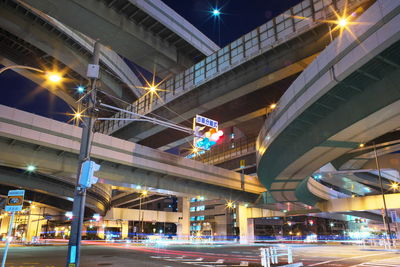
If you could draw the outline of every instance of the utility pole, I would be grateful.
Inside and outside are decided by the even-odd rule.
[[[388,237],[386,237],[390,240],[392,239],[391,234],[389,219],[387,207],[386,202],[383,185],[381,174],[381,171],[378,159],[378,157],[375,142],[373,144],[374,148],[374,152],[376,164],[378,172],[378,174],[380,185],[381,193],[383,201],[384,209],[384,215],[382,212],[383,221],[386,227]]]
[[[80,247],[82,232],[82,228],[84,216],[86,195],[86,188],[81,186],[79,182],[83,162],[90,159],[90,155],[91,143],[93,135],[93,128],[95,119],[94,117],[96,101],[96,86],[98,75],[91,75],[91,71],[98,72],[100,49],[101,44],[95,41],[92,62],[88,67],[88,77],[91,78],[91,87],[84,100],[87,104],[86,113],[83,118],[81,143],[80,148],[79,160],[76,185],[74,193],[73,214],[71,228],[71,232],[68,247],[67,261],[66,266],[69,267],[79,267],[80,259]]]

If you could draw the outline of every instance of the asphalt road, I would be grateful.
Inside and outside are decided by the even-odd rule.
[[[81,267],[108,266],[142,266],[146,267],[161,266],[165,267],[196,266],[260,266],[259,246],[222,245],[208,246],[210,245],[172,246],[157,247],[151,246],[147,247],[131,245],[105,244],[101,245],[86,245],[82,247]],[[400,267],[400,251],[365,250],[357,247],[349,246],[295,245],[293,249],[295,262],[303,262],[304,266],[329,266]],[[40,247],[12,247],[9,252],[6,267],[65,267],[66,246],[42,246]],[[0,248],[0,255],[3,255],[3,248]]]

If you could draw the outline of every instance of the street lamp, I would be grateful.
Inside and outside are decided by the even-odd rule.
[[[10,65],[12,66],[7,66],[0,69],[0,74],[10,69],[25,69],[38,72],[40,73],[44,73],[47,81],[51,82],[52,83],[56,83],[56,84],[61,82],[63,78],[61,74],[57,72],[53,71],[47,71],[37,68],[28,66],[20,65]]]
[[[400,189],[400,187],[399,183],[395,182],[392,182],[390,185],[390,189],[396,192],[397,191]]]

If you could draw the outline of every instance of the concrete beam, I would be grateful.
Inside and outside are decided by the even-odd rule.
[[[333,199],[318,203],[316,206],[323,212],[340,212],[357,211],[380,210],[383,208],[383,201],[381,195],[376,195],[372,196],[368,196],[351,198],[337,199]],[[385,194],[387,209],[400,209],[400,193],[393,194]]]
[[[99,172],[100,182],[129,187],[139,184],[156,189],[163,189],[165,194],[203,195],[217,197],[224,195],[232,199],[244,197],[251,201],[266,189],[258,183],[257,178],[245,175],[245,186],[243,191],[241,184],[241,174],[212,166],[146,147],[127,141],[96,133],[93,140],[91,157],[103,161],[101,171]],[[19,141],[11,147],[8,142],[1,142],[2,152],[0,157],[4,164],[17,164],[21,167],[27,162],[36,162],[38,166],[46,166],[41,171],[61,173],[65,175],[74,175],[76,171],[81,129],[77,127],[4,106],[0,106],[0,136],[21,141],[26,145],[20,145]],[[36,150],[37,145],[41,146],[46,149]],[[60,154],[60,150],[68,153]]]
[[[111,208],[103,219],[106,220],[121,220],[138,221],[142,220],[148,222],[153,222],[153,221],[157,222],[176,223],[180,223],[179,217],[182,217],[182,212],[170,212],[150,210],[129,209],[125,208]]]

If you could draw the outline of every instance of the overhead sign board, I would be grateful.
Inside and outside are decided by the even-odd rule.
[[[218,122],[214,120],[198,115],[196,115],[196,123],[199,124],[207,126],[213,128],[218,129]]]
[[[11,190],[8,192],[8,196],[7,201],[5,208],[5,211],[10,212],[22,211],[24,196],[25,190]]]

